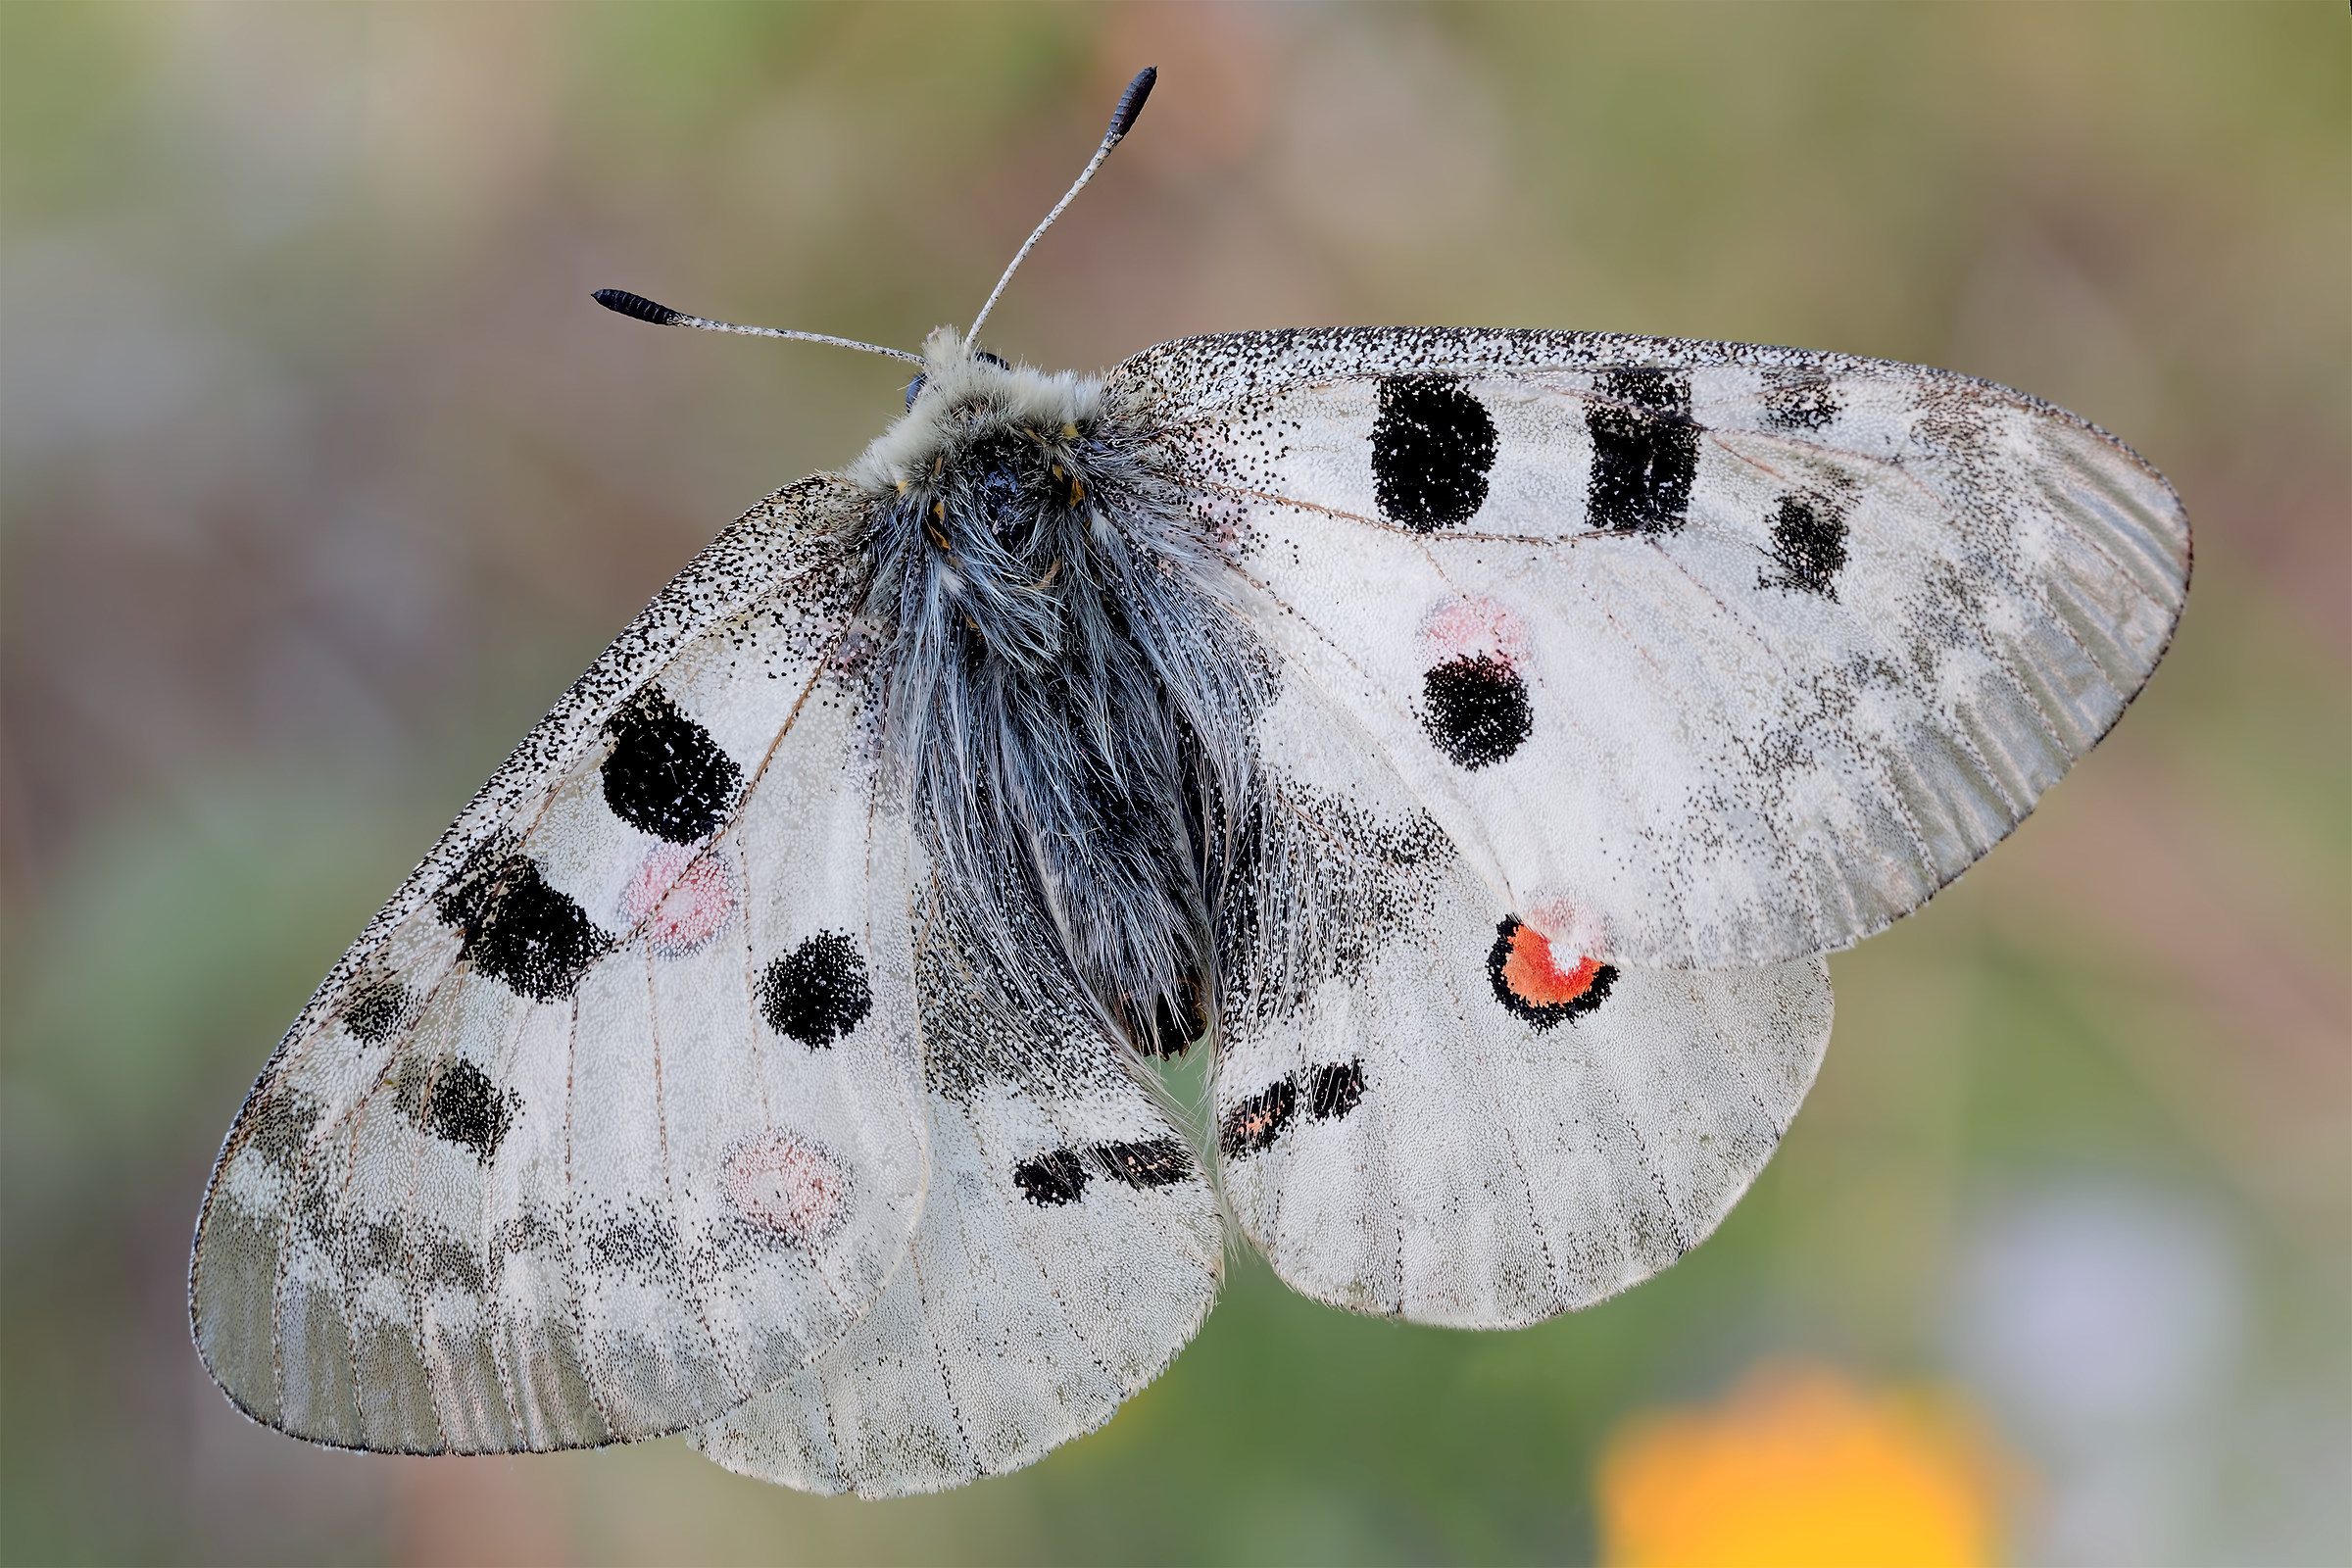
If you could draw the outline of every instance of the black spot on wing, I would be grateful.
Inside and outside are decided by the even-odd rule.
[[[1589,407],[1587,420],[1593,447],[1589,492],[1589,520],[1594,528],[1656,533],[1679,529],[1685,520],[1696,466],[1699,429],[1690,416],[1690,385],[1688,373],[1652,368],[1626,368],[1603,372],[1596,389],[1603,400]]]
[[[1075,1200],[1081,1196],[1089,1176],[1076,1150],[1064,1148],[1016,1164],[1013,1173],[1014,1182],[1031,1201],[1042,1206],[1064,1204]]]
[[[417,1254],[418,1284],[451,1287],[474,1295],[481,1295],[487,1282],[482,1259],[469,1245],[447,1233],[433,1232],[424,1236]]]
[[[292,1172],[299,1162],[304,1148],[325,1109],[319,1102],[295,1090],[282,1088],[256,1102],[243,1124],[247,1144],[258,1152],[263,1159],[282,1171]]]
[[[658,688],[649,686],[624,706],[608,726],[614,745],[601,767],[604,796],[614,813],[643,832],[673,842],[695,843],[715,831],[732,806],[741,782],[741,770],[700,723],[685,714]]]
[[[520,1101],[510,1092],[503,1093],[479,1067],[461,1056],[432,1060],[418,1056],[404,1061],[395,1084],[395,1105],[426,1134],[469,1149],[481,1163],[489,1163],[508,1132]]]
[[[1364,1064],[1360,1058],[1317,1066],[1310,1076],[1307,1090],[1308,1115],[1315,1121],[1342,1119],[1351,1112],[1361,1101],[1365,1087]]]
[[[1784,430],[1816,431],[1831,422],[1842,407],[1842,400],[1827,375],[1819,370],[1779,368],[1766,370],[1763,397],[1767,426]]]
[[[1219,1125],[1218,1148],[1228,1157],[1257,1152],[1269,1148],[1289,1126],[1297,1111],[1298,1091],[1295,1076],[1287,1075],[1226,1112]]]
[[[1847,563],[1847,527],[1835,505],[1820,497],[1792,494],[1780,497],[1769,522],[1772,543],[1772,568],[1759,575],[1758,586],[1798,590],[1837,600],[1835,578]]]
[[[1488,495],[1488,476],[1497,454],[1494,422],[1478,399],[1456,380],[1441,375],[1387,377],[1378,384],[1379,411],[1372,430],[1372,463],[1378,506],[1386,518],[1413,531],[1428,532],[1466,521],[1478,512]]]
[[[776,1032],[813,1049],[825,1048],[854,1031],[871,1010],[872,998],[863,957],[845,934],[824,932],[803,941],[790,955],[772,960],[761,973],[756,990],[761,1013]]]
[[[413,1004],[407,987],[397,978],[384,978],[365,984],[355,991],[343,1010],[342,1020],[347,1030],[356,1038],[368,1045],[380,1044],[400,1028],[407,1019]]]
[[[1428,670],[1424,679],[1422,723],[1432,739],[1457,765],[1474,770],[1507,759],[1531,736],[1533,724],[1532,710],[1525,682],[1507,661],[1486,654],[1456,658]]]
[[[536,863],[518,853],[481,858],[436,895],[436,906],[442,918],[462,931],[461,958],[522,996],[546,1003],[569,996],[588,966],[612,948],[612,939],[599,929],[573,900],[545,881]]]
[[[1144,1142],[1096,1145],[1091,1153],[1107,1166],[1114,1177],[1139,1190],[1171,1185],[1191,1174],[1194,1166],[1189,1152],[1178,1139],[1165,1138]]]

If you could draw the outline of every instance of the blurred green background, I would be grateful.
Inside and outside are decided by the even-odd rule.
[[[4,444],[4,1209],[0,1209],[0,1551],[10,1561],[1568,1561],[1598,1550],[1592,1476],[1607,1435],[1641,1410],[1712,1399],[1760,1360],[1792,1356],[1972,1408],[2006,1456],[2001,1532],[2021,1561],[2339,1562],[2352,1555],[2352,104],[2344,7],[2317,5],[1871,7],[0,6],[0,439]],[[1481,1337],[1361,1321],[1301,1301],[1247,1263],[1197,1344],[1107,1428],[1020,1475],[907,1503],[813,1499],[727,1477],[674,1441],[596,1453],[467,1462],[320,1452],[243,1423],[206,1382],[184,1330],[184,1250],[210,1155],[272,1042],[346,942],[549,700],[717,525],[786,479],[847,462],[897,408],[903,368],[827,349],[649,331],[586,300],[610,283],[707,314],[914,345],[933,323],[963,320],[1092,145],[1119,84],[1147,62],[1162,74],[1139,131],[1030,263],[991,326],[1000,349],[1089,369],[1178,333],[1354,321],[1586,327],[1781,342],[1937,364],[2027,388],[2114,429],[2174,478],[2197,525],[2197,582],[2176,647],[2127,720],[2003,849],[1917,916],[1834,963],[1840,1016],[1824,1076],[1775,1162],[1715,1239],[1653,1284],[1539,1330]]]

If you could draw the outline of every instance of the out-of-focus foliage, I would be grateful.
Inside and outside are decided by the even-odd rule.
[[[0,1552],[9,1560],[1560,1560],[1596,1551],[1595,1471],[1610,1433],[1646,1410],[1711,1402],[1761,1358],[1826,1359],[1868,1386],[1950,1388],[2022,1471],[1997,1530],[2033,1561],[2337,1561],[2352,1553],[2348,947],[2352,948],[2347,289],[2352,106],[2341,6],[1184,8],[62,5],[0,6],[0,674],[6,991],[0,1139]],[[205,1381],[184,1333],[183,1250],[210,1153],[280,1027],[402,872],[568,677],[721,521],[786,479],[848,460],[899,406],[899,368],[828,350],[660,332],[597,312],[586,291],[613,283],[700,312],[906,344],[970,312],[1097,136],[1119,83],[1146,62],[1163,71],[1144,122],[1014,285],[990,336],[1025,360],[1094,368],[1179,332],[1352,321],[1580,326],[1779,341],[1936,363],[2028,388],[2115,429],[2173,476],[2197,523],[2198,578],[2177,647],[2122,726],[2003,850],[1926,910],[1834,965],[1841,1012],[1825,1076],[1776,1162],[1715,1239],[1652,1285],[1539,1330],[1478,1337],[1357,1320],[1295,1299],[1248,1262],[1197,1345],[1106,1429],[1019,1476],[898,1505],[811,1499],[729,1478],[674,1443],[539,1459],[407,1462],[318,1452],[244,1424]]]

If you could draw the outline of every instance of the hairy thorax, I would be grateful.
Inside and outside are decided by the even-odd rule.
[[[1191,520],[1152,477],[1148,443],[1134,415],[1105,406],[1100,380],[1018,368],[976,353],[944,328],[926,344],[926,370],[910,389],[908,412],[850,471],[868,496],[861,542],[873,568],[865,617],[889,642],[886,742],[903,772],[935,878],[1009,943],[1033,928],[1051,936],[1103,1010],[1144,1050],[1178,1052],[1205,1026],[1211,897],[1234,802],[1243,799],[1256,666]]]

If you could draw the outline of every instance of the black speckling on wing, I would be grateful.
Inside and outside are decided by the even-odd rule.
[[[751,1050],[757,1007],[735,854],[720,844],[751,784],[748,765],[667,695],[691,686],[709,703],[734,681],[756,706],[726,708],[766,734],[731,741],[756,764],[802,714],[856,711],[861,678],[836,669],[832,657],[858,599],[858,569],[833,540],[853,495],[827,478],[788,488],[731,526],[644,612],[523,742],[327,977],[264,1070],[231,1129],[207,1189],[190,1272],[190,1311],[196,1344],[211,1372],[258,1419],[314,1442],[414,1453],[562,1448],[677,1430],[799,1365],[845,1330],[860,1290],[879,1291],[904,1243],[920,1187],[910,1001],[903,962],[854,997],[838,976],[797,1001],[770,997],[807,1033],[826,1036],[821,1054],[861,1054],[886,1104],[868,1106],[873,1145],[859,1149],[792,1134],[718,1064]],[[740,1049],[707,1019],[688,1020],[699,1047],[653,1072],[686,995],[734,1012]],[[905,1078],[880,1065],[869,1013],[894,1017],[909,1051]],[[735,1208],[683,1207],[667,1174],[710,1161],[703,1199]],[[650,1284],[680,1293],[669,1321],[636,1320],[628,1303]],[[770,1129],[767,1139],[698,1151],[694,1135],[726,1125]],[[854,742],[824,761],[844,781],[871,745]],[[870,860],[864,813],[848,850],[860,866]],[[906,891],[883,929],[905,931]]]
[[[1768,965],[1851,945],[1914,907],[1997,843],[2118,718],[2162,656],[2186,598],[2189,523],[2165,479],[2112,436],[2033,397],[1947,371],[1803,350],[1588,333],[1415,328],[1273,331],[1179,340],[1135,355],[1105,382],[1104,403],[1152,432],[1159,466],[1237,574],[1237,600],[1283,673],[1333,693],[1472,857],[1525,896],[1574,909],[1594,950],[1633,965]]]
[[[1670,1264],[1718,1222],[1769,1156],[1811,1081],[1830,1026],[1828,974],[1818,957],[1772,969],[1716,972],[1587,969],[1509,912],[1345,714],[1301,685],[1288,689],[1261,728],[1263,789],[1219,947],[1226,988],[1212,1099],[1221,1185],[1244,1231],[1296,1290],[1354,1310],[1462,1327],[1516,1327],[1593,1302]],[[1555,996],[1573,972],[1587,983],[1580,999],[1534,1008],[1504,984],[1513,978]],[[1344,804],[1294,769],[1351,776]],[[1512,954],[1528,961],[1529,976],[1501,972]]]
[[[1108,1419],[1122,1400],[1155,1376],[1197,1330],[1220,1284],[1222,1244],[1215,1198],[1193,1152],[1041,924],[987,929],[936,886],[920,903],[917,945],[931,1124],[932,1186],[906,1263],[864,1323],[808,1369],[694,1434],[704,1454],[738,1472],[816,1492],[884,1496],[934,1491],[1021,1466]]]

